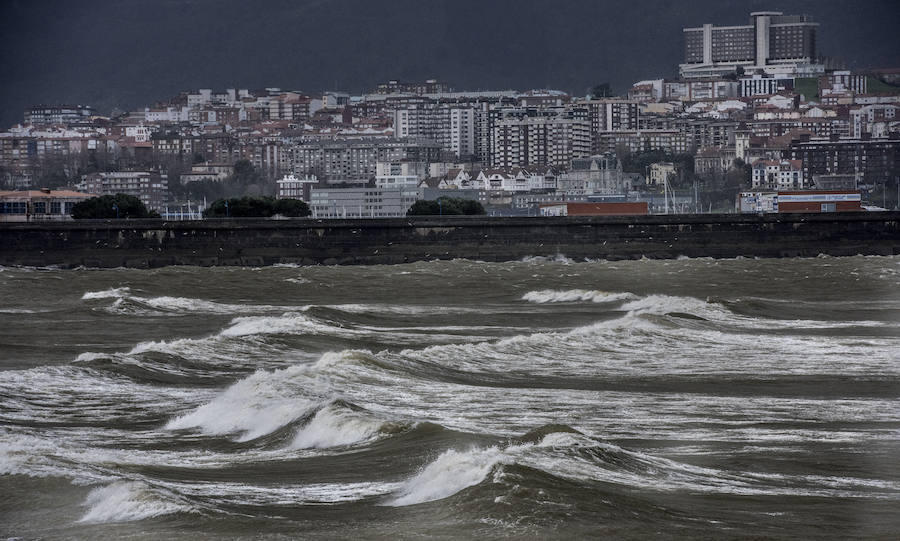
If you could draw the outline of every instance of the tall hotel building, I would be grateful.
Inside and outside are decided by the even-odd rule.
[[[750,13],[750,25],[736,26],[716,26],[709,24],[693,28],[684,28],[685,46],[685,62],[679,66],[682,78],[720,76],[732,72],[739,66],[744,68],[747,72],[760,70],[768,74],[783,74],[799,76],[815,76],[824,73],[824,66],[817,63],[816,35],[818,24],[807,15],[784,15],[780,12],[767,11]]]

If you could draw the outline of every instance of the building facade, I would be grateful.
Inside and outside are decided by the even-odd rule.
[[[398,188],[362,187],[356,188],[312,188],[310,195],[310,209],[312,218],[382,218],[406,216],[407,211],[417,200],[422,198],[422,189],[413,186]]]
[[[56,190],[44,189],[42,190],[10,191],[0,191],[0,222],[55,221],[66,221],[72,219],[71,215],[74,205],[95,196],[91,194],[76,192],[69,190]]]
[[[77,187],[84,192],[99,195],[107,195],[124,194],[136,197],[150,210],[162,210],[168,199],[168,183],[166,178],[161,177],[158,173],[145,171],[129,171],[125,172],[106,172],[92,173],[85,176]]]
[[[807,15],[787,15],[773,10],[750,13],[750,24],[734,26],[716,26],[707,23],[699,27],[683,28],[685,48],[684,63],[679,67],[683,78],[716,76],[734,72],[738,67],[758,69],[768,72],[807,72],[811,74],[824,73],[824,66],[815,64],[818,58],[817,43],[817,24]]]

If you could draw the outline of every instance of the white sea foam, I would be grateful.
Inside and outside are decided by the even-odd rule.
[[[101,291],[87,292],[82,296],[82,300],[111,299],[116,299],[113,305],[109,306],[106,310],[113,313],[117,313],[123,310],[128,310],[140,314],[148,312],[136,307],[126,307],[124,300],[130,300],[158,311],[171,312],[226,314],[232,314],[245,312],[249,310],[261,311],[284,310],[284,307],[265,305],[248,305],[224,303],[193,298],[168,296],[149,297],[132,294],[129,287],[119,287]]]
[[[542,263],[546,262],[561,263],[567,265],[572,264],[574,261],[563,254],[558,253],[558,254],[550,256],[525,256],[520,261],[524,263]]]
[[[125,287],[121,287],[119,288],[111,288],[106,290],[100,291],[87,292],[82,295],[82,300],[105,299],[108,298],[120,298],[129,294],[131,288]]]
[[[320,449],[350,445],[372,439],[382,428],[383,423],[333,404],[319,410],[309,422],[298,431],[289,448],[295,449],[316,448]]]
[[[349,330],[344,330],[317,322],[313,319],[300,313],[286,313],[279,317],[253,316],[235,318],[231,323],[231,326],[221,331],[220,336],[237,337],[262,334],[294,334],[298,332],[317,333],[353,333]]]
[[[164,499],[157,492],[152,490],[145,483],[120,481],[107,486],[96,488],[89,493],[83,505],[91,507],[79,522],[94,523],[123,522],[141,520],[157,516],[175,513],[181,511],[192,511],[191,507]]]
[[[854,497],[865,496],[892,499],[900,499],[900,483],[885,481],[841,477],[776,475],[732,472],[696,466],[625,449],[579,434],[561,432],[548,434],[538,443],[471,449],[467,451],[448,450],[401,485],[387,505],[404,506],[442,499],[487,480],[490,472],[498,465],[518,464],[577,482],[594,481],[643,488],[651,487],[658,491],[687,491],[723,494],[815,496],[828,497]],[[505,483],[507,477],[501,468],[491,479],[496,483]],[[513,484],[517,485],[522,481],[517,478]]]
[[[448,450],[444,452],[434,461],[423,468],[420,472],[403,484],[394,498],[386,503],[392,506],[403,506],[417,504],[446,498],[466,488],[477,484],[484,480],[495,465],[510,460],[509,454],[495,447],[483,449],[476,448],[466,451]]]
[[[273,372],[260,371],[234,384],[210,401],[191,412],[170,420],[164,428],[171,430],[198,428],[205,434],[214,435],[240,434],[236,441],[248,441],[270,433],[308,414],[320,401],[308,397],[298,396],[299,386],[291,381],[293,376],[306,371],[305,367],[291,367]]]
[[[550,303],[588,301],[598,303],[612,302],[635,299],[636,295],[625,292],[608,292],[596,290],[573,289],[571,290],[541,290],[528,292],[522,298],[522,300],[537,303]]]
[[[225,304],[198,299],[181,297],[162,296],[149,298],[137,297],[134,298],[154,308],[166,310],[184,311],[191,312],[226,313],[233,313],[242,311],[251,308],[259,308],[232,304]]]

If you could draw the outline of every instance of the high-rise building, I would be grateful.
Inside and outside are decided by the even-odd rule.
[[[824,72],[824,66],[817,63],[818,55],[816,38],[818,24],[809,15],[786,15],[771,10],[750,13],[750,24],[738,26],[715,26],[707,23],[700,27],[684,28],[685,46],[685,62],[679,66],[683,78],[718,76],[734,71],[739,67],[773,73],[794,73],[798,75],[818,75]]]
[[[498,167],[547,166],[567,167],[572,159],[589,155],[591,146],[590,121],[585,118],[574,118],[563,115],[553,116],[526,116],[518,117],[512,115],[495,123],[493,130],[492,163]]]

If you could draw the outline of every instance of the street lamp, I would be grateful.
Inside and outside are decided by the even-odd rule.
[[[116,215],[116,219],[119,219],[119,208],[117,204],[115,203],[113,203],[112,207],[114,211],[115,209]]]

